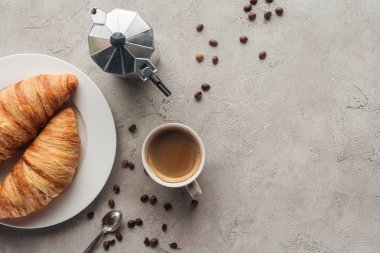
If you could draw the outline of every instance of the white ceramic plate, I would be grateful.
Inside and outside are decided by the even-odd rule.
[[[43,209],[26,217],[18,219],[11,219],[0,220],[0,224],[8,226],[27,229],[48,227],[62,222],[71,218],[80,212],[90,204],[100,192],[104,186],[111,172],[116,152],[116,132],[113,117],[107,101],[93,81],[83,72],[71,64],[50,56],[35,54],[19,54],[6,57],[0,59],[0,89],[5,87],[15,82],[37,74],[59,74],[68,73],[75,74],[79,80],[79,85],[71,102],[76,111],[79,124],[79,131],[81,139],[81,153],[78,171],[72,183],[68,189]],[[1,165],[0,168],[0,181],[10,172],[10,170],[21,154],[21,151],[17,156]]]

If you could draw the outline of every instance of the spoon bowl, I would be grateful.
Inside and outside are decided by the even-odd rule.
[[[102,220],[102,229],[105,233],[109,232],[113,232],[117,230],[119,227],[121,223],[122,217],[122,212],[119,210],[112,210],[105,214],[105,215]]]

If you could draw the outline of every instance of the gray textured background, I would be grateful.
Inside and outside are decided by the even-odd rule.
[[[129,1],[22,1],[0,0],[1,29],[0,38],[0,56],[26,52],[43,53],[63,59],[79,67],[97,83],[110,104],[118,130],[118,148],[114,168],[107,185],[97,199],[84,213],[61,225],[48,229],[36,231],[22,231],[0,227],[0,252],[81,252],[97,233],[101,216],[109,209],[106,202],[110,197],[114,198],[118,207],[124,210],[126,219],[141,217],[145,222],[143,228],[123,229],[124,240],[113,247],[109,252],[163,252],[158,249],[147,249],[143,244],[144,236],[160,238],[162,248],[167,249],[167,243],[176,240],[184,252],[380,252],[380,86],[379,66],[380,48],[380,3],[374,0],[276,0],[269,6],[261,0],[255,8],[259,18],[251,24],[241,8],[247,1],[219,1],[213,0]],[[127,83],[101,72],[88,56],[87,35],[92,24],[87,12],[94,6],[108,11],[116,7],[128,8],[139,12],[155,29],[155,35],[162,55],[159,74],[173,92],[173,96],[166,100],[151,84]],[[140,149],[144,138],[156,125],[171,121],[185,123],[198,131],[204,141],[207,153],[206,169],[199,179],[205,193],[197,210],[189,210],[189,198],[183,190],[171,190],[160,187],[143,174],[140,158]],[[262,16],[264,10],[273,9],[280,4],[285,10],[284,16],[265,23]],[[213,86],[200,103],[194,101],[193,94],[204,81]],[[154,206],[140,204],[139,197],[143,193],[156,194],[160,203]],[[134,161],[137,168],[133,171],[121,169],[120,164],[124,157]],[[161,206],[164,199],[173,202],[174,210],[169,213],[164,212]],[[206,54],[205,63],[197,64],[193,58],[199,50]],[[266,61],[259,61],[257,55],[263,48],[269,53]],[[133,136],[128,132],[127,125],[137,123],[138,131]],[[115,196],[111,190],[114,183],[121,185],[121,194]],[[205,32],[197,33],[194,28],[199,21],[205,24]],[[219,41],[218,48],[210,48],[207,42],[212,37]],[[248,35],[249,42],[242,46],[237,38],[243,34]],[[216,67],[210,63],[211,55],[219,55],[220,61]],[[85,215],[88,210],[95,210],[95,219],[88,221]],[[170,226],[165,235],[159,227],[164,221]],[[104,252],[100,246],[96,252]]]

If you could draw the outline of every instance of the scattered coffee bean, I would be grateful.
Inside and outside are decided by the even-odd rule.
[[[271,11],[268,11],[264,13],[264,17],[267,21],[270,20],[272,14]]]
[[[212,61],[214,65],[218,64],[218,57],[217,56],[213,56],[212,59]]]
[[[115,239],[113,239],[109,241],[109,243],[112,247],[115,243]]]
[[[264,60],[266,57],[266,52],[265,51],[261,51],[259,54],[259,59]]]
[[[136,219],[135,220],[135,224],[138,226],[142,226],[143,224],[143,223],[142,219],[138,218]]]
[[[147,247],[148,245],[149,247],[150,241],[148,237],[145,237],[144,242],[144,243]]]
[[[115,184],[113,187],[113,189],[114,193],[118,194],[120,192],[120,188],[119,185]]]
[[[144,203],[145,203],[149,200],[149,196],[147,194],[143,194],[140,198],[140,201]]]
[[[131,170],[134,170],[135,166],[133,162],[128,162],[128,163],[127,167]]]
[[[255,12],[251,12],[248,14],[248,18],[250,21],[254,21],[256,18],[256,13]]]
[[[111,200],[108,200],[108,204],[110,208],[114,208],[115,207],[115,203],[113,199],[109,199]]]
[[[127,223],[128,228],[134,228],[135,226],[135,221],[133,220],[129,220]]]
[[[135,166],[133,162],[128,162],[128,167],[130,170],[134,170]]]
[[[218,44],[217,40],[213,39],[210,39],[209,41],[209,45],[213,47],[216,47]]]
[[[244,11],[246,12],[250,12],[252,9],[252,5],[250,4],[246,4],[243,8]]]
[[[210,85],[205,83],[206,84],[202,84],[201,87],[203,91],[207,91],[210,90]]]
[[[174,242],[169,245],[170,247],[170,248],[174,249],[178,249],[178,247],[177,243]]]
[[[198,205],[198,200],[193,199],[191,202],[191,206],[193,207],[197,207]]]
[[[251,5],[256,5],[257,4],[257,0],[250,0]]]
[[[132,133],[134,133],[135,132],[137,127],[136,126],[135,124],[131,124],[133,125],[129,126],[128,130]]]
[[[123,168],[127,168],[128,164],[128,160],[123,160],[122,162],[122,166]]]
[[[94,212],[90,211],[92,212],[88,212],[87,215],[88,220],[89,219],[93,219],[94,215]]]
[[[165,202],[163,206],[166,211],[168,211],[172,209],[172,205],[171,204],[167,202],[166,204]]]
[[[202,97],[202,92],[201,91],[197,91],[194,95],[195,99],[198,101],[200,101]]]
[[[152,195],[149,199],[149,203],[153,205],[157,203],[157,199],[155,195]]]
[[[199,24],[196,26],[196,30],[199,32],[201,32],[203,30],[204,26],[203,24]]]
[[[272,3],[274,1],[272,0],[266,0],[267,3]]]
[[[150,239],[149,243],[152,248],[156,247],[157,246],[159,242],[157,238],[154,238]]]
[[[283,8],[281,7],[277,7],[275,10],[276,14],[279,16],[281,16],[283,13]]]
[[[104,241],[103,244],[104,251],[105,249],[107,251],[108,250],[110,246],[109,241]]]
[[[116,239],[119,241],[121,241],[123,238],[121,233],[120,232],[116,232],[115,235]]]
[[[248,37],[246,36],[240,36],[240,38],[239,38],[241,43],[245,44],[248,40]]]
[[[167,230],[167,224],[163,224],[162,227],[163,232],[166,232]]]
[[[202,53],[198,53],[197,55],[196,53],[196,59],[198,62],[202,62],[204,59],[204,55]]]

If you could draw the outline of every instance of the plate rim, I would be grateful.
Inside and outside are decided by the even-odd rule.
[[[64,218],[55,223],[50,225],[36,226],[31,226],[25,227],[18,225],[14,225],[3,223],[0,219],[0,226],[16,229],[25,230],[33,230],[44,229],[59,225],[69,221],[78,216],[84,210],[93,203],[103,190],[108,181],[113,169],[113,166],[115,162],[117,147],[117,138],[116,127],[114,117],[108,102],[106,98],[103,94],[100,89],[92,79],[84,72],[80,69],[74,65],[70,63],[56,57],[44,54],[34,53],[22,53],[18,54],[14,54],[2,57],[0,57],[0,61],[6,60],[10,58],[21,57],[34,57],[49,58],[52,60],[68,65],[79,72],[80,72],[91,82],[89,82],[95,89],[104,100],[106,102],[107,106],[106,110],[108,111],[110,116],[112,120],[112,133],[106,133],[110,135],[109,138],[112,138],[113,145],[112,154],[113,152],[112,159],[112,163],[110,166],[109,172],[106,179],[100,189],[95,195],[91,201],[82,208],[75,214],[68,218]]]

